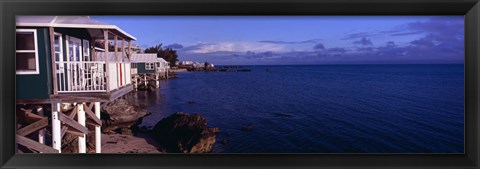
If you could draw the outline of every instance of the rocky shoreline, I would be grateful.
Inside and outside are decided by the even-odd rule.
[[[142,106],[135,105],[131,102],[125,99],[117,99],[115,101],[101,105],[102,121],[102,153],[207,153],[211,152],[216,136],[220,129],[208,127],[205,118],[197,114],[192,115],[181,112],[177,112],[170,116],[160,120],[153,129],[141,128],[138,126],[144,118],[151,114]],[[67,133],[63,139],[62,153],[75,153],[78,149],[78,137]],[[94,152],[95,148],[93,135],[87,135],[87,152]],[[89,127],[93,134],[94,127]]]

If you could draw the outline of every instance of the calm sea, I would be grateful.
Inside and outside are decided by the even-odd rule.
[[[280,66],[243,66],[252,72],[192,72],[178,73],[180,78],[161,81],[161,88],[156,92],[137,91],[134,95],[137,101],[145,103],[152,115],[143,119],[143,126],[153,126],[161,119],[179,111],[200,114],[206,117],[209,126],[220,128],[221,132],[217,137],[217,142],[214,147],[213,153],[464,153],[464,64],[454,65],[344,65]],[[247,125],[253,128],[247,131],[243,130]]]

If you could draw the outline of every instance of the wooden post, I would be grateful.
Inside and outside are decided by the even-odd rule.
[[[101,153],[101,127],[99,126],[95,126],[95,143],[96,153]],[[100,109],[100,102],[96,102],[94,104],[95,114],[99,120],[100,118],[101,120]]]
[[[49,27],[50,41],[51,59],[52,78],[53,88],[53,94],[55,94],[56,96],[58,89],[56,68],[55,57],[55,49],[54,42],[55,44],[54,37],[54,29],[53,27]],[[58,42],[61,43],[63,42]]]
[[[144,79],[145,87],[147,87],[147,74],[144,74]]]
[[[116,71],[115,77],[117,86],[115,87],[119,88],[120,86],[119,76],[117,75],[119,75],[118,70],[119,72],[118,63],[118,46],[117,42],[118,40],[118,36],[116,35],[114,35],[114,47],[115,63],[116,61],[115,65],[116,69],[115,73]]]
[[[41,129],[40,131],[39,129],[38,136],[38,142],[42,144],[45,144],[45,129]],[[39,106],[37,109],[37,111],[38,115],[43,116],[44,116],[44,114],[43,107]]]
[[[125,40],[126,39],[122,38],[121,45],[121,50],[122,60],[121,60],[124,65],[120,67],[122,69],[119,71],[123,72],[121,73],[122,77],[122,84],[126,84],[127,79],[126,78],[126,71],[123,70],[126,70],[126,64],[124,64],[126,60],[125,57]]]
[[[106,75],[105,73],[106,83],[106,90],[108,94],[110,92],[109,77],[109,69],[108,56],[109,52],[108,37],[108,32],[107,30],[103,30],[104,35],[104,39],[105,55],[105,63],[106,69],[105,71]]]
[[[132,53],[131,50],[131,42],[129,39],[128,44],[128,58],[130,61]]]
[[[52,147],[57,150],[61,153],[61,139],[62,141],[61,132],[61,124],[59,118],[60,108],[60,104],[59,102],[57,103],[52,103]]]
[[[122,50],[121,48],[122,55],[122,63],[124,61],[125,57],[125,40],[123,37],[121,42],[121,46]]]
[[[140,75],[134,75],[135,83],[135,90],[137,90],[138,86],[138,76]]]
[[[80,125],[85,126],[86,120],[85,112],[83,107],[85,103],[81,103],[83,104],[77,104],[77,120]],[[78,152],[81,153],[86,153],[86,136],[87,135],[83,134],[82,135],[78,137],[78,148],[79,148]]]
[[[91,45],[92,61],[98,61],[98,60],[95,49],[95,45],[96,39],[94,38],[92,38],[90,44]]]
[[[115,59],[116,63],[118,60],[117,55],[118,57],[118,46],[117,42],[118,40],[118,36],[116,35],[114,35],[114,49]]]
[[[159,88],[159,74],[158,73],[154,74],[156,75],[156,87]]]

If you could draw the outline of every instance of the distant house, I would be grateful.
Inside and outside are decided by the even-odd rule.
[[[187,66],[193,66],[194,62],[192,61],[182,61],[181,60],[180,65]]]
[[[100,140],[99,136],[101,123],[99,106],[101,102],[110,102],[133,90],[130,79],[130,67],[129,50],[130,42],[137,39],[115,25],[109,24],[94,20],[87,16],[16,16],[16,104],[32,104],[36,105],[51,104],[52,151],[46,149],[40,145],[34,145],[21,140],[26,140],[22,134],[17,135],[17,144],[29,145],[31,149],[42,152],[61,152],[61,141],[65,132],[77,133],[79,140],[79,153],[85,153],[86,145],[85,134],[89,131],[86,127],[86,118],[93,122],[96,126],[96,152],[100,153]],[[74,113],[68,115],[59,108],[64,104],[71,104],[75,106]],[[101,41],[104,45],[103,49],[94,47],[95,41]],[[110,52],[107,47],[112,40],[116,50]],[[45,141],[39,141],[42,145]]]
[[[157,58],[157,54],[147,53],[136,53],[131,55],[131,64],[132,62],[131,69],[131,74],[161,74],[162,76],[168,73],[169,68],[169,63],[162,58]]]
[[[138,47],[140,46],[136,44],[132,44],[130,48],[131,52],[133,53],[131,54],[136,53],[142,53],[142,51],[140,47]],[[126,49],[127,51],[127,48]]]

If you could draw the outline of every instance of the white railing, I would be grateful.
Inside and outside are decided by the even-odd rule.
[[[57,85],[57,89],[58,93],[79,92],[104,92],[107,90],[106,85],[106,81],[105,62],[99,61],[88,61],[74,62],[71,61],[67,62],[54,62],[57,69],[56,73]]]
[[[111,91],[127,85],[131,83],[130,67],[130,63],[108,63],[108,70],[106,70],[106,65],[104,61],[87,61],[75,62],[69,61],[71,62],[56,62],[57,74],[57,89],[58,93],[86,92],[107,92],[107,79],[108,83],[109,91]]]

